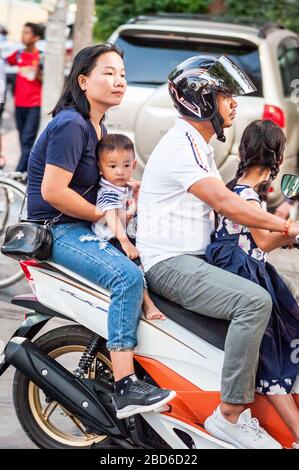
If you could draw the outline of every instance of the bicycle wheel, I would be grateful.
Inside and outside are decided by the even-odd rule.
[[[15,181],[3,178],[4,179],[0,179],[0,246],[2,246],[7,226],[17,223],[22,204],[25,194],[25,186]],[[23,273],[20,267],[19,262],[5,256],[0,251],[0,288],[8,287],[19,281],[23,277]]]

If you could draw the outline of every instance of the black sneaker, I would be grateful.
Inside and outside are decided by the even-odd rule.
[[[135,375],[131,375],[124,384],[124,388],[118,393],[113,394],[118,419],[123,419],[139,413],[149,412],[159,408],[173,399],[177,394],[173,391],[159,388],[138,379]]]

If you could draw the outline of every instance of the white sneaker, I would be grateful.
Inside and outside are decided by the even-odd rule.
[[[210,417],[205,420],[204,425],[205,429],[214,437],[233,445],[237,448],[244,449],[280,449],[283,447],[274,439],[260,426],[258,421],[256,418],[252,418],[250,409],[249,408],[243,411],[240,415],[237,423],[234,424],[225,419],[222,414],[219,405]]]

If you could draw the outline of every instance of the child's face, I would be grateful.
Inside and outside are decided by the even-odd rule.
[[[125,186],[127,182],[131,179],[133,172],[136,166],[136,160],[134,159],[134,155],[132,151],[116,149],[112,151],[103,151],[100,158],[99,165],[100,171],[100,175],[104,177],[108,181],[117,186]]]
[[[24,26],[22,31],[22,35],[21,39],[23,44],[27,46],[29,46],[35,44],[40,38],[40,37],[35,35],[30,27],[26,26]]]

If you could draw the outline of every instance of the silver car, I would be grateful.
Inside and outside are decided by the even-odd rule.
[[[216,161],[223,178],[226,182],[234,176],[238,162],[238,149],[240,138],[245,127],[255,119],[271,119],[284,129],[287,137],[287,146],[282,171],[270,190],[271,194],[270,205],[275,206],[281,201],[280,178],[283,173],[296,173],[299,150],[299,40],[294,32],[272,24],[261,27],[242,25],[211,21],[200,16],[165,14],[165,15],[137,17],[122,25],[113,34],[109,40],[117,43],[125,52],[126,77],[128,82],[128,87],[121,106],[111,109],[108,114],[106,123],[110,132],[118,132],[127,134],[135,143],[138,162],[137,176],[140,177],[150,154],[158,142],[173,124],[176,113],[169,96],[166,83],[169,72],[179,63],[187,58],[200,54],[212,56],[220,56],[224,54],[236,61],[246,72],[257,87],[257,92],[251,95],[237,98],[238,104],[237,116],[232,127],[225,131],[226,139],[225,145],[214,139],[211,143],[215,150]]]

